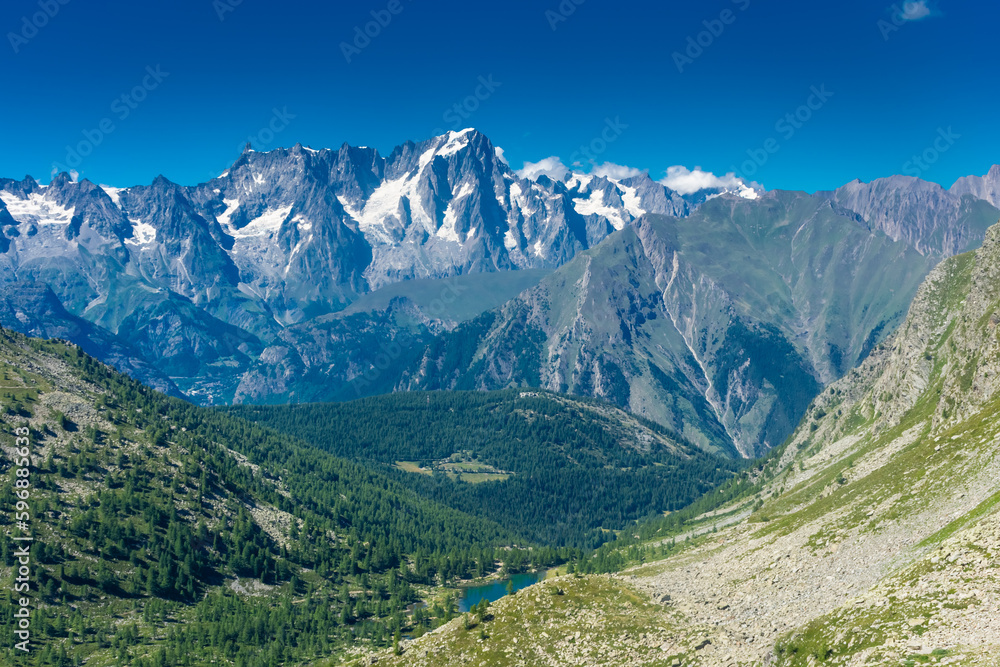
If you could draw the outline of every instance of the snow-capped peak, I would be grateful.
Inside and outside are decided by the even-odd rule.
[[[445,156],[450,155],[455,153],[467,146],[469,142],[468,135],[473,129],[469,128],[458,132],[450,131],[445,135],[446,139],[444,145],[436,151],[436,155]]]

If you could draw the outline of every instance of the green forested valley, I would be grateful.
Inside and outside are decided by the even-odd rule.
[[[385,395],[344,403],[285,406],[239,406],[228,412],[295,436],[319,450],[365,463],[421,496],[495,522],[537,543],[594,548],[633,520],[680,509],[728,479],[741,466],[737,461],[706,453],[665,428],[601,402],[535,390],[511,389],[493,392],[420,392]]]

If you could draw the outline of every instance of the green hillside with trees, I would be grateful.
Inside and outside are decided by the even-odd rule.
[[[492,392],[423,392],[391,394],[342,403],[283,406],[239,406],[227,411],[297,437],[318,449],[367,464],[423,497],[490,520],[539,543],[594,548],[634,520],[680,509],[733,476],[745,463],[704,452],[670,430],[602,402],[541,391],[512,389]]]
[[[31,518],[31,654],[14,651],[14,540],[1,541],[0,578],[7,597],[0,609],[3,664],[52,665],[178,665],[229,664],[249,667],[296,664],[348,653],[364,646],[390,646],[399,632],[419,633],[451,617],[453,604],[436,593],[461,579],[550,565],[579,555],[571,551],[529,547],[521,537],[489,520],[472,517],[417,494],[384,472],[344,459],[260,425],[159,394],[91,359],[74,346],[31,339],[4,330],[0,332],[0,443],[1,447],[0,528],[9,535],[24,534],[13,523],[18,501],[15,428],[26,431],[31,452],[30,493],[22,506]],[[408,616],[415,602],[433,597],[431,606]]]

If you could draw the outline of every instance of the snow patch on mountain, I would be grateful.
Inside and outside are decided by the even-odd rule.
[[[512,183],[509,190],[510,194],[511,208],[512,214],[515,207],[526,217],[531,217],[535,215],[537,211],[535,207],[530,205],[527,197],[518,183]]]
[[[282,224],[289,215],[293,205],[267,210],[244,227],[240,229],[231,229],[230,235],[236,238],[258,237],[271,235],[279,230]]]
[[[111,198],[116,207],[120,207],[120,199],[121,193],[124,188],[119,188],[105,185],[101,185],[102,190]]]
[[[350,218],[357,222],[360,222],[362,218],[362,214],[342,195],[337,195],[337,199]]]
[[[223,199],[223,203],[227,206],[224,212],[217,217],[218,222],[225,230],[231,234],[233,233],[231,218],[232,214],[236,211],[240,204],[240,200],[236,199]]]
[[[288,260],[283,272],[286,279],[292,267],[292,262],[301,251],[306,244],[311,243],[314,237],[312,232],[313,228],[313,224],[301,214],[296,214],[291,220],[291,224],[295,225],[300,234],[307,235],[305,238],[300,238],[288,256]]]
[[[446,156],[459,152],[463,148],[469,145],[468,133],[472,131],[471,128],[458,132],[449,132],[447,136],[447,142],[437,151],[437,155]]]
[[[625,208],[631,216],[637,219],[648,212],[641,207],[641,200],[636,188],[623,185],[619,183],[615,184],[622,193],[622,200]]]
[[[411,185],[407,175],[394,180],[387,180],[374,191],[365,204],[360,214],[351,214],[358,221],[360,229],[365,236],[374,235],[380,243],[391,244],[392,240],[385,223],[387,219],[398,219],[402,198],[408,194]]]
[[[591,215],[598,215],[606,218],[617,231],[625,228],[626,222],[623,218],[619,209],[606,205],[605,200],[605,192],[602,190],[596,190],[591,193],[590,197],[586,199],[578,198],[573,199],[575,210],[582,215],[586,216]]]
[[[442,227],[437,231],[437,236],[444,239],[458,243],[460,239],[457,232],[458,218],[456,203],[460,203],[475,191],[475,187],[472,183],[464,182],[457,195],[455,195],[448,205],[445,212]]]
[[[125,240],[126,243],[137,246],[145,246],[154,242],[156,238],[156,230],[152,225],[136,219],[128,219],[132,224],[132,236]]]
[[[512,230],[508,229],[504,235],[504,246],[508,251],[512,251],[518,247],[517,240]]]
[[[30,193],[27,198],[23,199],[12,193],[0,190],[0,198],[6,206],[9,213],[14,220],[21,223],[32,223],[42,225],[68,225],[72,218],[74,209],[64,207],[47,199],[40,193]]]
[[[313,226],[311,221],[307,220],[302,214],[297,214],[292,218],[291,222],[296,225],[298,230],[300,233],[311,232]]]

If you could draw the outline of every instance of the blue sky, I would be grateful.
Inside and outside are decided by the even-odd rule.
[[[27,173],[47,182],[54,165],[74,168],[92,181],[121,186],[150,182],[159,173],[185,185],[203,181],[227,168],[249,137],[260,150],[301,143],[311,146],[371,145],[386,153],[402,141],[426,139],[436,131],[474,126],[492,138],[515,168],[553,156],[565,164],[612,163],[649,171],[654,178],[696,167],[721,175],[733,170],[770,188],[815,190],[905,172],[947,185],[965,174],[983,174],[1000,159],[995,39],[1000,10],[996,3],[935,1],[822,3],[757,0],[622,3],[605,0],[551,0],[478,3],[422,0],[359,0],[351,3],[248,0],[93,1],[81,0],[5,0],[0,11],[4,95],[0,105],[0,176],[19,178]]]

